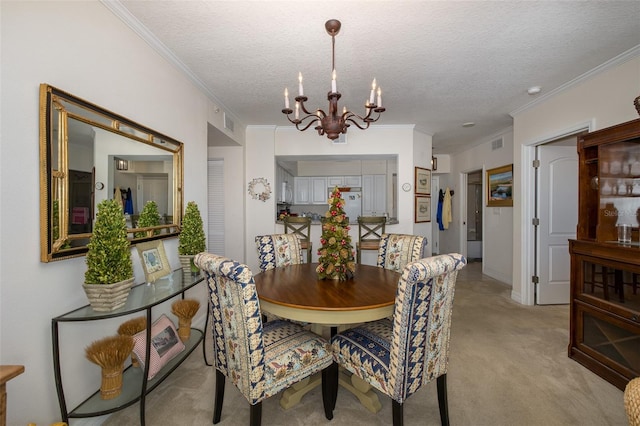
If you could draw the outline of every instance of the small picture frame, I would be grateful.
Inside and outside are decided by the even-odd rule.
[[[161,240],[157,240],[143,243],[139,243],[136,245],[142,264],[146,280],[149,283],[153,283],[158,279],[171,273],[171,269],[167,258],[163,243]]]
[[[415,223],[431,222],[431,196],[415,196]]]
[[[414,186],[416,195],[430,195],[431,191],[431,171],[432,170],[418,167],[415,167],[415,184]]]
[[[513,206],[513,164],[487,170],[487,207],[509,207]]]

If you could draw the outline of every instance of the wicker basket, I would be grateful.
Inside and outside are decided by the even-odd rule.
[[[117,283],[109,284],[82,284],[90,304],[95,311],[100,312],[109,312],[124,306],[128,297],[130,291],[133,284],[134,278],[132,278]]]
[[[640,426],[640,376],[631,380],[627,385],[624,392],[624,403],[626,411],[630,426]]]

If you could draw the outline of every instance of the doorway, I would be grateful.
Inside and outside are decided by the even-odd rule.
[[[535,266],[535,304],[568,304],[570,297],[570,261],[568,241],[575,238],[578,215],[578,157],[576,148],[577,136],[573,135],[536,146],[536,158],[534,165],[536,170],[535,189],[535,218],[534,222]]]
[[[483,254],[482,250],[483,236],[483,189],[482,170],[478,170],[467,173],[467,188],[466,211],[466,231],[467,259],[470,261],[482,261]]]

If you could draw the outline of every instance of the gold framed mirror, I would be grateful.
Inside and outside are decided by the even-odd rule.
[[[40,185],[41,261],[48,262],[84,255],[91,235],[97,204],[104,199],[120,197],[127,222],[128,234],[132,244],[177,236],[180,229],[183,201],[182,191],[183,179],[183,143],[47,84],[40,84]],[[137,227],[138,216],[148,201],[155,201],[161,222],[153,226]]]

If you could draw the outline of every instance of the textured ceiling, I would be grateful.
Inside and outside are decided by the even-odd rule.
[[[325,20],[336,18],[342,22],[342,30],[336,38],[336,65],[338,90],[342,95],[340,105],[361,113],[374,76],[383,90],[383,104],[387,109],[378,124],[415,124],[417,129],[433,135],[434,153],[454,153],[474,142],[486,140],[513,123],[510,114],[536,100],[526,92],[530,86],[542,86],[541,97],[633,48],[633,55],[640,55],[640,1],[253,1],[137,1],[103,2],[144,36],[160,42],[208,91],[213,101],[243,125],[290,125],[282,113],[284,87],[296,94],[298,71],[302,72],[309,107],[327,109],[326,95],[330,88],[331,68],[331,39],[324,29]],[[477,124],[465,129],[460,124],[471,121]],[[631,109],[633,98],[639,94],[629,93],[629,104]]]

